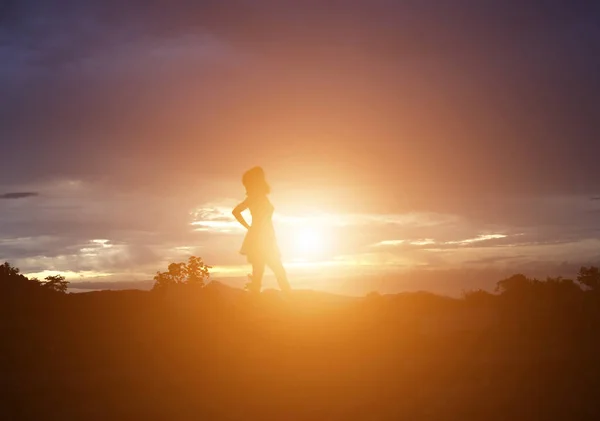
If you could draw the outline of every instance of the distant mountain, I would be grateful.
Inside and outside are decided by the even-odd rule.
[[[103,290],[127,290],[131,289],[150,290],[154,284],[154,280],[143,280],[141,281],[98,281],[76,282],[71,282],[69,285],[68,292],[83,292]]]
[[[75,292],[73,293],[106,290],[111,290],[115,291],[126,290],[142,290],[147,291],[151,290],[154,284],[154,280],[142,280],[138,281],[97,281],[71,282],[69,285],[68,292]],[[207,282],[205,289],[221,291],[227,293],[243,292],[241,288],[243,288],[245,279],[239,278],[241,279],[235,279],[233,283],[229,278],[225,281],[217,279]]]

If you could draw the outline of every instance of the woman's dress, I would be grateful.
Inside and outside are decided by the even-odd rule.
[[[248,198],[248,207],[251,213],[252,219],[251,225],[247,232],[240,250],[241,254],[246,256],[249,263],[267,263],[279,258],[280,256],[273,225],[272,218],[274,207],[266,196],[261,196],[253,198]]]

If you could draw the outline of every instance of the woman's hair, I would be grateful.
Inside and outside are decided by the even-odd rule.
[[[270,193],[270,187],[266,181],[264,171],[261,167],[257,166],[257,167],[252,168],[244,173],[242,178],[242,182],[246,189],[246,194],[249,196],[253,196],[266,195]]]

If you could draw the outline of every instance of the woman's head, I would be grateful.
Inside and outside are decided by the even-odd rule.
[[[242,182],[246,189],[247,196],[253,196],[266,195],[270,193],[270,187],[266,181],[264,172],[262,168],[257,166],[249,170],[244,173],[242,178]]]

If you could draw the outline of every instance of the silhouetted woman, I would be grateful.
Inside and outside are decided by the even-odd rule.
[[[274,208],[267,196],[270,192],[270,188],[266,181],[263,169],[259,167],[255,167],[243,174],[242,182],[246,189],[246,199],[235,207],[232,212],[238,222],[248,230],[239,253],[246,255],[248,261],[252,266],[251,281],[249,285],[249,290],[256,293],[260,292],[265,266],[269,266],[274,273],[281,290],[288,293],[290,289],[285,269],[282,264],[272,221]],[[245,209],[249,209],[252,217],[252,225],[248,224],[241,214]]]

